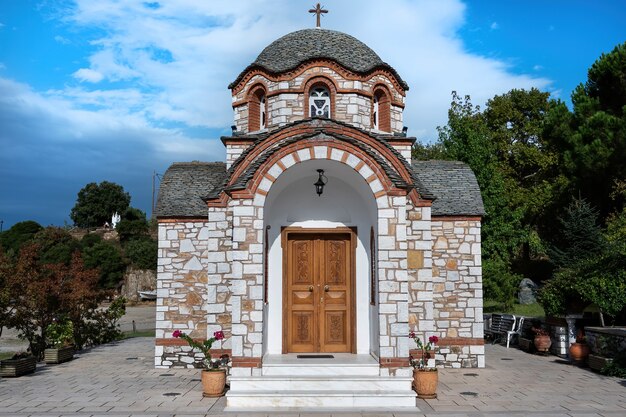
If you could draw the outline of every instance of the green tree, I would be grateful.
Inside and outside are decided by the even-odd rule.
[[[131,198],[129,194],[125,192],[122,186],[110,182],[104,181],[98,184],[94,183],[89,183],[79,191],[76,203],[71,212],[70,216],[77,227],[96,227],[101,226],[106,222],[110,222],[111,218],[114,213],[124,213],[129,206]]]
[[[75,251],[80,250],[80,243],[75,239],[65,230],[58,227],[50,226],[41,230],[33,237],[32,242],[36,243],[39,249],[39,261],[44,264],[63,263],[67,265],[71,261],[72,255]]]
[[[34,235],[42,229],[42,227],[38,222],[28,220],[28,221],[18,222],[9,229],[4,232],[0,233],[0,245],[9,253],[17,254],[22,245],[32,239]]]
[[[598,218],[599,214],[586,200],[574,199],[566,210],[565,216],[559,218],[561,229],[560,238],[557,245],[550,250],[550,257],[552,262],[559,267],[564,267],[575,263],[580,260],[593,256],[603,251],[605,244],[605,239],[602,233]]]
[[[148,235],[149,225],[146,219],[146,216],[144,212],[138,209],[131,207],[129,207],[123,214],[121,219],[116,228],[121,242],[127,242],[132,239],[137,239]]]
[[[134,239],[128,242],[125,246],[125,253],[133,266],[142,269],[156,270],[157,264],[157,253],[158,245],[156,241],[150,238],[146,237],[144,238]]]
[[[587,81],[576,88],[572,95],[573,113],[569,120],[571,134],[564,137],[560,146],[563,157],[565,174],[572,178],[570,194],[579,194],[599,210],[602,218],[618,209],[623,202],[623,198],[616,200],[610,197],[612,187],[615,182],[626,178],[626,97],[626,42],[616,46],[609,54],[602,54],[589,70]]]
[[[99,284],[101,288],[115,288],[120,281],[122,281],[126,266],[119,248],[115,244],[104,241],[100,241],[92,246],[84,248],[83,253],[84,261],[86,268],[93,268],[99,270]]]

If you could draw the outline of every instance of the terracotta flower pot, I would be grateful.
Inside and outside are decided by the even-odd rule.
[[[577,362],[581,362],[586,360],[588,356],[590,351],[589,346],[585,343],[572,343],[569,349],[569,355],[571,359]]]
[[[219,370],[202,370],[201,378],[203,389],[203,397],[219,397],[224,395],[225,384],[226,380],[226,372],[223,368]]]
[[[414,380],[413,384],[418,397],[424,399],[432,399],[437,398],[438,373],[437,369],[424,370],[414,369],[413,376]]]
[[[534,343],[537,350],[541,352],[548,352],[549,349],[552,343],[552,342],[549,335],[536,335],[534,339]]]

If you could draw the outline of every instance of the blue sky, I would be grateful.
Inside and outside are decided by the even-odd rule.
[[[173,161],[224,160],[225,153],[219,137],[228,133],[233,120],[228,84],[269,42],[291,31],[314,26],[314,17],[306,13],[314,2],[298,0],[210,0],[127,1],[121,0],[0,0],[0,219],[5,230],[16,222],[31,219],[45,225],[70,223],[69,214],[80,188],[90,182],[111,181],[121,184],[132,195],[132,205],[150,213],[152,171],[162,174]],[[410,133],[427,142],[436,139],[436,126],[445,124],[452,90],[469,95],[476,104],[514,88],[539,87],[568,102],[572,89],[586,78],[586,70],[600,55],[626,40],[626,0],[566,1],[492,1],[328,0],[322,4],[331,12],[323,17],[322,26],[348,33],[367,43],[411,85],[404,117]]]

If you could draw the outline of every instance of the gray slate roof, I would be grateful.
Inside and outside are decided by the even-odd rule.
[[[207,204],[201,199],[211,192],[215,186],[222,184],[226,174],[225,164],[221,162],[195,162],[181,162],[173,163],[165,173],[161,181],[155,214],[159,218],[174,217],[207,217],[208,213]]]
[[[254,63],[264,67],[273,72],[283,72],[295,68],[301,63],[313,58],[328,58],[336,61],[348,69],[358,72],[366,72],[384,63],[380,57],[370,48],[366,44],[351,36],[341,32],[324,29],[316,28],[296,31],[288,34],[274,41],[261,52]]]
[[[414,161],[412,165],[415,173],[422,183],[435,197],[432,207],[432,215],[484,215],[485,213],[482,199],[479,187],[473,171],[464,162],[454,161],[430,160],[432,161]]]
[[[245,69],[228,88],[235,86],[245,73],[255,67],[260,67],[272,73],[282,73],[294,69],[300,64],[313,59],[331,59],[349,70],[359,73],[366,73],[378,67],[383,67],[390,70],[407,91],[408,86],[394,69],[386,63],[370,48],[366,44],[351,36],[341,32],[318,28],[301,30],[290,33],[274,41],[262,51],[253,63]]]
[[[161,182],[155,215],[159,218],[197,218],[207,217],[207,207],[203,199],[212,194],[217,195],[224,186],[227,175],[224,162],[192,162],[182,163],[178,162],[171,165],[164,175]],[[435,198],[432,207],[432,214],[441,216],[450,215],[469,215],[476,216],[485,214],[480,191],[475,177],[471,169],[466,164],[456,161],[414,161],[412,165],[419,192],[424,197]]]

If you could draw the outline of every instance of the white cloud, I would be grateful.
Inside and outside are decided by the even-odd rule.
[[[533,68],[534,71],[539,71],[543,69],[543,66],[536,64],[538,65],[534,65]]]
[[[6,69],[6,65],[4,63],[0,62],[0,70],[2,70]]]
[[[499,24],[495,21],[491,23],[490,28],[491,30],[495,30],[499,29]]]
[[[89,82],[96,83],[100,82],[104,77],[100,72],[87,68],[82,68],[73,73],[73,76],[81,81],[85,81]]]
[[[65,45],[72,43],[68,39],[62,36],[58,35],[57,34],[54,38],[55,41],[62,44],[67,44]]]
[[[314,18],[303,4],[287,0],[268,0],[261,5],[255,0],[197,2],[193,0],[173,0],[161,3],[159,8],[114,0],[77,0],[75,6],[65,12],[64,21],[78,30],[82,28],[98,29],[106,35],[92,40],[93,52],[87,57],[88,67],[78,69],[73,75],[78,81],[101,84],[89,96],[101,106],[137,114],[138,107],[146,120],[181,123],[188,126],[223,128],[232,125],[230,93],[227,86],[271,41],[291,31],[314,26]],[[368,44],[387,62],[397,69],[410,86],[405,113],[405,124],[411,128],[410,134],[433,139],[436,134],[435,127],[446,123],[451,90],[471,95],[475,103],[481,104],[494,95],[506,92],[512,88],[549,87],[549,80],[529,75],[514,74],[509,62],[468,53],[458,33],[465,23],[465,4],[458,0],[429,1],[394,0],[383,2],[372,0],[334,1],[324,4],[331,12],[323,17],[322,26],[351,34]],[[138,95],[130,102],[114,98],[102,86],[103,81],[131,85]],[[67,90],[68,98],[74,97],[75,91]],[[82,99],[86,99],[87,90],[81,90]],[[499,25],[493,21],[491,28],[496,29]]]

